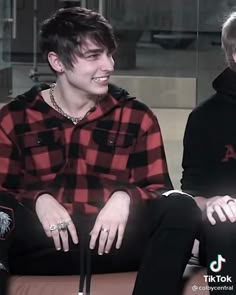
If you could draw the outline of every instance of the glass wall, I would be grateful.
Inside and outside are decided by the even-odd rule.
[[[155,1],[151,0],[141,1],[130,0],[132,1],[106,1],[107,5],[106,9],[107,15],[113,25],[118,38],[119,45],[116,57],[117,70],[115,80],[122,81],[133,92],[145,100],[145,102],[154,107],[182,107],[191,108],[195,104],[196,96],[196,84],[197,54],[196,49],[197,39],[198,5],[198,1],[194,0],[174,0]]]
[[[235,8],[235,0],[116,0],[72,0],[68,1],[58,0],[15,0],[16,6],[15,12],[16,16],[16,37],[11,42],[12,91],[14,95],[27,89],[37,82],[44,81],[49,82],[54,79],[47,65],[41,58],[37,45],[37,35],[39,23],[56,9],[60,7],[79,6],[85,6],[101,12],[109,19],[113,26],[118,42],[118,49],[115,55],[116,69],[111,81],[120,85],[152,107],[165,108],[193,108],[197,103],[206,98],[212,93],[211,84],[213,78],[226,66],[220,45],[220,32],[222,23],[226,15]],[[0,26],[0,61],[5,62],[3,48],[9,48],[2,36],[4,25],[1,21]],[[0,0],[0,3],[9,3],[13,1]],[[3,97],[3,92],[0,85],[0,97]]]
[[[11,60],[10,56],[11,52],[11,41],[14,36],[14,30],[13,32],[14,25],[14,21],[12,17],[12,9],[14,9],[14,5],[11,5],[10,1],[4,0],[0,0],[0,95],[5,97],[11,95],[12,87],[12,81]]]

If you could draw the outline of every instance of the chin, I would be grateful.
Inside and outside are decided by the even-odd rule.
[[[95,93],[98,95],[103,95],[107,94],[108,90],[108,83],[106,86],[100,87],[96,89]]]

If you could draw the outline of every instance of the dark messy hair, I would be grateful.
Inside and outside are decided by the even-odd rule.
[[[48,53],[52,51],[58,54],[59,58],[67,69],[72,69],[76,56],[82,56],[81,48],[86,42],[86,38],[97,44],[107,49],[110,54],[116,49],[116,43],[113,31],[111,26],[105,18],[100,14],[85,8],[77,7],[73,7],[71,8],[59,9],[48,19],[43,22],[39,34],[39,45],[45,59],[47,60]]]

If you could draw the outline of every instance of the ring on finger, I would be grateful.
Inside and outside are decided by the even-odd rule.
[[[61,222],[57,224],[57,227],[59,231],[66,231],[68,228],[69,222]]]
[[[52,226],[51,224],[49,228],[51,232],[57,230],[58,230],[58,226],[54,224],[52,224]]]
[[[104,232],[107,233],[110,231],[106,228],[103,228],[100,230]]]
[[[231,199],[226,202],[228,204],[231,202],[235,203],[233,202],[235,201]]]

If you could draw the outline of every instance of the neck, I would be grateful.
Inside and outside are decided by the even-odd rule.
[[[51,91],[51,93],[55,102],[64,112],[73,117],[78,118],[82,117],[93,107],[97,104],[98,100],[98,96],[91,96],[83,94],[83,96],[77,89],[77,91],[73,89],[67,90],[65,91],[66,88],[57,83],[58,84],[52,84]]]

